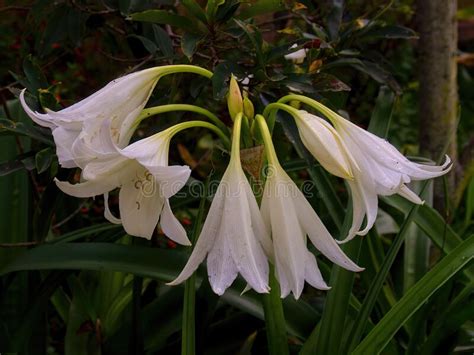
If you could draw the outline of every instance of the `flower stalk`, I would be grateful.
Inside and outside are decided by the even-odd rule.
[[[224,133],[228,131],[227,126],[215,115],[211,112],[199,106],[186,104],[170,104],[168,105],[164,105],[147,108],[142,111],[138,117],[134,127],[136,127],[145,119],[149,117],[163,113],[169,112],[180,111],[187,111],[197,113],[206,117],[220,129]]]

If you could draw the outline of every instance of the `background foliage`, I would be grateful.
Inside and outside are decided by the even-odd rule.
[[[121,227],[104,223],[102,198],[82,200],[66,196],[57,189],[52,178],[73,179],[78,172],[59,168],[50,132],[31,123],[16,100],[20,89],[26,87],[36,108],[60,109],[80,100],[120,75],[155,65],[190,63],[215,71],[212,82],[187,75],[174,75],[161,79],[148,105],[182,102],[204,106],[231,125],[224,100],[230,73],[250,80],[246,87],[258,113],[266,103],[296,90],[343,112],[364,128],[385,138],[409,156],[418,155],[417,62],[414,4],[409,0],[348,0],[292,1],[262,0],[250,3],[235,0],[181,1],[156,0],[40,1],[0,1],[0,81],[0,194],[2,198],[0,222],[0,350],[34,354],[172,354],[180,352],[184,288],[164,285],[176,276],[190,252],[156,233],[151,242],[126,236]],[[472,353],[474,346],[474,271],[469,263],[473,255],[474,188],[471,159],[460,160],[468,172],[456,192],[457,198],[442,211],[433,210],[428,204],[414,208],[409,202],[397,197],[383,198],[377,228],[346,246],[346,252],[367,270],[355,276],[323,260],[321,270],[333,288],[329,293],[307,288],[298,303],[290,297],[283,301],[290,353],[357,354]],[[260,296],[252,292],[240,295],[244,282],[238,282],[220,298],[213,294],[202,269],[196,280],[196,352],[210,354],[267,354],[266,325]],[[283,115],[275,127],[274,135],[279,157],[296,182],[310,184],[308,199],[335,237],[341,237],[351,218],[345,210],[348,198],[342,182],[326,175],[304,149],[291,121]],[[195,130],[180,134],[172,143],[170,162],[190,165],[193,169],[191,183],[171,204],[190,234],[198,222],[198,211],[209,205],[209,196],[202,201],[188,192],[194,183],[218,181],[229,159],[220,143],[206,131]],[[465,32],[460,32],[459,89],[461,107],[458,134],[459,147],[472,149],[474,119],[472,65],[471,17],[474,12],[468,2],[461,2],[459,16]],[[186,113],[170,113],[149,120],[138,130],[137,139],[193,116]],[[299,48],[308,49],[306,60],[300,65],[284,59],[284,55]],[[245,164],[250,173],[255,163],[254,150],[243,153],[252,163]],[[428,202],[431,198],[429,186],[419,188]]]

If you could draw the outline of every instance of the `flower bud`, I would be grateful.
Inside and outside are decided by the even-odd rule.
[[[236,115],[241,112],[243,112],[243,101],[241,93],[237,82],[234,76],[231,75],[229,90],[227,97],[228,110],[230,114],[232,120],[235,120]]]
[[[245,116],[251,121],[254,117],[254,106],[250,99],[248,97],[248,93],[245,91],[244,90],[243,97],[244,95],[243,102],[243,111]]]

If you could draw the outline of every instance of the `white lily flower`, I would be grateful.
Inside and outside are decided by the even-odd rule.
[[[63,192],[76,197],[92,197],[97,195],[104,194],[105,200],[105,217],[113,223],[122,223],[128,234],[150,239],[158,222],[166,235],[178,243],[186,245],[190,245],[184,229],[171,211],[168,199],[180,190],[189,178],[190,170],[189,166],[168,166],[168,157],[170,141],[176,131],[173,127],[149,137],[136,142],[123,149],[118,148],[110,133],[110,124],[107,120],[101,128],[99,136],[103,145],[110,153],[88,163],[82,172],[82,178],[86,181],[76,184],[56,180],[56,184]],[[107,199],[108,193],[116,188],[120,188],[119,199],[119,205],[121,220],[114,217],[110,212]]]
[[[291,61],[296,64],[300,64],[303,63],[304,59],[306,58],[307,50],[308,49],[302,48],[298,50],[283,56],[285,59]],[[293,44],[290,48],[291,49],[296,48],[297,46],[297,44]]]
[[[111,120],[111,134],[115,143],[121,148],[127,145],[133,133],[133,126],[136,119],[146,104],[158,80],[165,75],[181,71],[195,72],[209,77],[213,74],[199,67],[184,65],[155,67],[130,74],[114,80],[94,94],[71,106],[57,112],[49,110],[44,114],[31,110],[26,103],[23,90],[20,95],[20,101],[25,111],[33,121],[40,125],[51,129],[57,148],[57,153],[60,164],[66,168],[79,167],[83,168],[86,163],[105,153],[99,137],[100,128],[104,120]]]
[[[277,276],[281,289],[281,297],[286,297],[291,291],[297,300],[302,292],[305,281],[314,287],[323,290],[329,289],[322,276],[318,267],[315,256],[308,250],[306,245],[308,236],[313,245],[328,259],[338,265],[348,270],[358,272],[363,270],[347,257],[325,227],[320,219],[302,193],[291,179],[281,167],[274,151],[269,133],[263,117],[258,115],[257,119],[263,136],[270,168],[265,187],[262,201],[261,210],[264,221],[272,236],[274,260]]]
[[[353,203],[353,221],[347,236],[341,243],[351,240],[356,235],[365,235],[374,225],[378,209],[378,195],[388,196],[398,194],[417,204],[423,204],[422,200],[405,185],[413,180],[423,180],[438,177],[447,173],[451,167],[451,162],[447,155],[445,163],[440,166],[425,165],[412,162],[402,155],[395,147],[385,140],[357,126],[318,102],[300,95],[289,95],[278,103],[269,105],[267,111],[276,108],[285,110],[295,117],[301,138],[304,144],[312,154],[329,172],[346,179],[350,187]],[[322,112],[333,124],[333,128],[321,118],[302,110],[298,111],[292,107],[280,102],[298,100],[304,102]],[[367,220],[365,226],[361,228],[365,216]],[[343,176],[349,171],[353,176]]]
[[[209,212],[191,256],[179,276],[168,285],[176,285],[184,281],[192,275],[202,261],[207,257],[207,267],[210,285],[216,294],[222,295],[240,273],[250,287],[260,293],[265,293],[269,291],[268,280],[269,267],[265,251],[271,251],[271,243],[269,239],[253,193],[240,163],[240,130],[242,114],[237,114],[234,124],[231,159],[214,196]]]
[[[374,226],[378,208],[378,195],[388,196],[398,194],[416,204],[424,203],[419,197],[405,185],[414,180],[424,180],[438,177],[448,173],[452,166],[450,158],[446,155],[446,160],[442,165],[438,166],[420,164],[410,161],[404,156],[392,145],[387,141],[357,126],[341,116],[335,114],[331,118],[336,129],[352,156],[354,180],[348,182],[351,190],[353,202],[353,222],[347,237],[343,242],[351,239],[356,235],[365,235]],[[365,215],[368,218],[364,229],[360,230]]]

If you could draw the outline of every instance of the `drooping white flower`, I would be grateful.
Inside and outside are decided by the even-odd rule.
[[[298,50],[283,56],[287,60],[289,60],[296,64],[300,64],[303,63],[303,62],[306,57],[307,49],[303,48],[302,48]],[[293,44],[290,48],[291,49],[296,48],[297,46],[297,44]]]
[[[238,114],[235,119],[233,144],[230,162],[215,193],[209,212],[197,242],[187,263],[180,274],[170,285],[176,285],[189,278],[207,256],[207,269],[211,286],[215,293],[222,295],[240,273],[250,287],[260,293],[265,293],[269,291],[268,280],[269,267],[265,251],[270,252],[271,248],[271,243],[269,239],[253,193],[242,169],[240,161],[239,150],[240,128],[242,115]]]
[[[451,161],[447,156],[444,164],[440,166],[427,165],[411,162],[405,157],[392,145],[387,141],[361,128],[339,115],[324,107],[328,118],[333,123],[339,137],[337,141],[342,141],[342,151],[346,162],[350,162],[353,179],[347,179],[351,192],[353,203],[353,221],[348,235],[342,242],[350,240],[356,235],[365,235],[374,225],[378,208],[378,195],[388,196],[398,194],[417,204],[423,204],[422,200],[405,185],[413,180],[423,180],[438,177],[447,173],[451,167]],[[304,128],[301,122],[298,126],[304,144],[329,172],[331,163],[323,163],[324,148],[318,148],[318,142],[321,142],[321,130],[318,129],[324,121],[319,117],[300,110],[300,114],[308,124]],[[340,159],[334,154],[325,156],[330,160]],[[365,216],[367,220],[363,229],[362,226]],[[316,143],[313,147],[311,142]],[[334,160],[332,164],[337,164]]]
[[[159,220],[163,231],[168,237],[181,244],[190,245],[184,229],[171,211],[168,199],[176,193],[183,187],[190,175],[190,170],[188,166],[168,166],[168,156],[170,141],[175,131],[171,128],[136,142],[123,149],[117,147],[110,133],[110,122],[106,120],[99,131],[102,146],[109,152],[86,165],[82,173],[83,182],[75,184],[56,180],[56,184],[63,192],[76,197],[92,197],[97,195],[104,194],[105,200],[105,217],[113,223],[122,223],[128,234],[150,239]],[[116,188],[120,188],[119,197],[120,220],[114,217],[109,210],[107,199],[108,193]]]
[[[416,204],[424,203],[418,196],[405,185],[414,180],[423,180],[438,177],[447,173],[451,168],[451,161],[447,155],[445,162],[440,166],[427,165],[411,162],[387,141],[361,128],[342,117],[338,115],[333,120],[336,129],[347,146],[359,169],[354,169],[354,181],[348,182],[352,192],[353,204],[353,223],[346,240],[350,240],[355,234],[364,235],[373,227],[377,214],[378,199],[377,195],[389,196],[394,194],[398,194]],[[363,217],[367,215],[367,221],[364,229],[359,231],[363,222]]]
[[[20,95],[20,101],[25,111],[33,121],[40,125],[51,129],[57,148],[57,153],[60,164],[64,167],[69,168],[78,166],[82,168],[90,161],[103,154],[103,146],[100,141],[99,134],[100,128],[104,120],[110,120],[111,134],[115,143],[121,148],[127,145],[133,133],[133,126],[137,117],[145,106],[157,82],[162,76],[179,71],[190,71],[194,70],[205,75],[207,71],[200,68],[182,65],[156,67],[129,74],[114,80],[94,94],[71,106],[57,112],[49,110],[44,114],[32,111],[26,103],[23,90]]]
[[[272,258],[276,269],[276,273],[281,289],[281,297],[286,297],[291,291],[297,300],[301,294],[306,280],[313,287],[323,290],[329,289],[322,276],[318,267],[315,256],[307,249],[307,237],[322,254],[331,261],[348,270],[359,272],[363,270],[347,257],[325,227],[321,220],[296,185],[281,167],[273,147],[268,129],[262,116],[257,115],[257,120],[264,139],[269,164],[269,168],[261,205],[261,212],[266,226],[271,233],[273,248],[273,254]]]
[[[272,172],[267,180],[262,201],[261,210],[267,228],[271,230],[275,265],[277,274],[281,289],[281,296],[286,297],[291,291],[296,299],[300,297],[305,281],[317,289],[325,290],[329,289],[320,272],[314,255],[308,250],[306,245],[308,236],[313,245],[326,257],[331,261],[348,270],[358,272],[363,270],[348,258],[337,244],[300,190],[282,168],[273,166]]]

